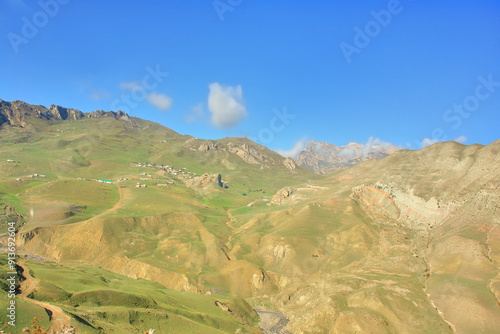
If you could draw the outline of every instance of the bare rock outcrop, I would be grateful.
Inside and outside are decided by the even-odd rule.
[[[86,114],[85,114],[87,118],[100,118],[105,117],[114,118],[118,120],[128,121],[132,121],[131,120],[128,114],[120,110],[119,110],[115,112],[111,111],[107,112],[102,110],[97,110],[90,113]]]
[[[56,105],[51,105],[49,108],[49,112],[55,119],[64,120],[70,119],[75,120],[81,119],[84,118],[84,113],[79,110],[74,109],[70,108],[66,108]]]
[[[15,101],[9,102],[0,100],[0,125],[6,124],[16,126],[26,127],[30,123],[30,119],[36,118],[48,121],[55,120],[78,120],[88,118],[98,118],[107,117],[116,119],[122,121],[126,121],[135,124],[127,113],[119,110],[115,112],[111,111],[106,112],[102,110],[98,110],[88,113],[84,113],[79,110],[70,108],[66,108],[56,105],[52,105],[47,108],[40,105],[33,105],[20,101]]]
[[[286,199],[297,189],[292,188],[287,186],[281,189],[272,197],[271,202],[273,204],[281,205],[284,204],[285,199]]]
[[[293,159],[288,157],[284,161],[283,159],[283,163],[287,169],[291,171],[293,174],[297,173],[296,170],[297,167]]]
[[[251,147],[247,144],[239,145],[232,143],[228,143],[228,151],[235,154],[247,163],[252,164],[258,164],[266,162],[268,159],[264,155],[260,153],[255,149]]]
[[[203,152],[205,152],[213,150],[218,150],[221,146],[221,144],[219,142],[215,141],[210,141],[202,144],[198,147],[198,151]]]
[[[192,188],[202,188],[213,187],[228,188],[227,183],[221,180],[221,174],[210,174],[206,173],[202,175],[201,176],[186,180],[185,184],[186,184],[187,187]]]
[[[441,223],[448,218],[456,206],[454,203],[437,199],[433,197],[427,200],[414,195],[412,190],[405,191],[401,191],[393,187],[379,183],[374,186],[367,186],[363,185],[353,188],[351,198],[366,212],[375,219],[380,218],[384,221],[391,219],[400,222],[410,228],[426,229],[432,227]]]

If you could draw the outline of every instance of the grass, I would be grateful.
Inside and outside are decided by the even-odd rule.
[[[80,181],[72,179],[63,179],[43,183],[29,188],[19,195],[24,204],[24,211],[27,211],[28,206],[33,213],[33,219],[28,223],[27,227],[46,226],[49,221],[53,224],[58,224],[63,223],[67,224],[88,219],[112,207],[118,201],[119,197],[116,186],[96,182],[86,181]]]
[[[6,273],[11,271],[8,267],[7,256],[4,254],[0,254],[0,308],[2,311],[0,329],[4,329],[6,332],[17,333],[21,332],[22,328],[30,326],[33,318],[42,315],[46,316],[40,321],[44,326],[48,326],[48,318],[44,309],[41,307],[25,301],[19,298],[15,298],[16,306],[16,325],[15,327],[8,325],[6,315],[6,310],[11,300],[8,295],[9,287],[5,284],[10,276]]]
[[[169,290],[155,283],[144,280],[136,280],[94,267],[85,266],[72,268],[48,262],[27,262],[31,273],[42,282],[31,297],[60,307],[74,318],[74,322],[80,333],[141,333],[153,327],[159,332],[184,333],[188,328],[194,333],[233,333],[239,328],[244,332],[252,332],[255,325],[256,316],[243,300],[233,300],[220,296],[214,297]],[[33,318],[45,314],[44,310],[31,303],[18,300],[18,323],[29,324]],[[233,306],[233,316],[215,305],[216,300]],[[6,294],[3,290],[0,294],[0,304],[3,308],[7,301]],[[0,255],[0,263],[5,263],[5,255]],[[47,327],[48,321],[44,320],[42,325]]]
[[[20,234],[23,250],[59,260],[60,264],[28,262],[29,269],[40,282],[34,298],[60,307],[73,318],[76,326],[84,333],[139,333],[154,327],[157,333],[227,333],[256,331],[256,315],[240,297],[253,297],[252,303],[272,308],[284,307],[301,316],[330,308],[345,314],[371,315],[386,319],[396,314],[393,319],[423,326],[421,332],[444,324],[422,291],[424,259],[412,257],[412,248],[421,247],[395,235],[398,229],[375,222],[348,200],[354,181],[343,184],[333,174],[323,178],[301,170],[292,175],[282,163],[248,164],[240,157],[223,149],[200,152],[201,139],[192,145],[185,142],[191,137],[180,135],[157,124],[136,119],[136,126],[111,119],[86,119],[81,121],[35,123],[34,130],[12,129],[2,132],[0,152],[0,203],[14,207],[27,224]],[[168,165],[198,173],[220,173],[228,188],[191,189],[185,186],[181,178],[157,169],[133,166],[134,161]],[[268,205],[275,192],[285,186],[303,188],[304,183],[326,187],[299,190],[300,202],[283,206]],[[153,281],[180,289],[176,284],[185,284],[185,277],[194,289],[214,292],[212,296],[169,290]],[[261,154],[278,159],[274,153],[240,138],[221,139],[222,147],[231,143],[250,145]],[[293,296],[320,299],[322,293],[329,294],[330,305],[294,304]],[[253,281],[262,269],[267,271],[268,285],[260,291]],[[28,302],[21,305],[28,322],[40,309]],[[488,292],[481,284],[468,281],[466,286],[474,291]],[[76,180],[80,178],[113,180],[112,185]],[[137,280],[104,270],[98,265],[131,276],[148,278]],[[176,184],[163,188],[153,184],[172,180]],[[216,301],[224,303],[233,313],[226,312],[215,305]],[[24,178],[32,173],[45,174],[46,178]],[[148,181],[140,180],[142,172],[152,175]],[[22,234],[32,227],[43,227],[30,234]],[[137,182],[147,184],[148,188],[135,188]],[[5,159],[16,159],[17,163],[7,163]],[[22,176],[23,182],[11,180]],[[399,288],[411,290],[406,295]],[[0,301],[5,302],[5,295],[0,294]],[[413,240],[419,236],[407,233]],[[482,237],[476,233],[468,238]]]
[[[16,211],[22,215],[27,215],[27,213],[23,206],[23,201],[15,195],[11,195],[0,193],[0,203],[3,203],[3,205],[10,205],[14,207]]]

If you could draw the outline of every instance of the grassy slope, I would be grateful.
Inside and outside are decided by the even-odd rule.
[[[10,300],[7,293],[9,287],[4,283],[8,282],[5,280],[10,276],[6,273],[10,271],[7,264],[7,256],[4,254],[0,254],[0,307],[2,311],[0,323],[0,329],[4,329],[7,328],[7,332],[20,333],[22,328],[31,326],[31,322],[35,317],[45,316],[39,323],[45,327],[48,327],[48,318],[43,308],[37,305],[25,301],[18,298],[16,298],[16,331],[12,331],[12,327],[6,323],[11,320],[6,318],[4,310],[8,307]]]
[[[243,332],[251,332],[257,317],[242,300],[236,301],[220,297],[204,296],[168,290],[157,284],[143,280],[135,280],[94,267],[67,267],[51,263],[27,262],[32,276],[42,281],[31,297],[60,307],[75,319],[73,323],[80,333],[141,333],[152,328],[161,333],[234,333],[238,328]],[[18,306],[19,324],[17,333],[35,317],[45,314],[43,309],[29,302],[19,301]],[[229,306],[234,315],[224,311],[215,304],[217,300]],[[6,293],[2,290],[0,294],[0,307],[3,309],[7,302]],[[0,255],[0,263],[5,263],[5,255]],[[43,320],[42,325],[47,326],[47,320]]]
[[[326,331],[335,328],[340,332],[355,331],[357,327],[383,332],[449,332],[448,326],[427,298],[423,286],[441,278],[438,274],[426,279],[429,267],[424,252],[427,247],[420,234],[394,226],[375,224],[349,200],[351,189],[363,180],[368,184],[374,184],[383,175],[371,175],[371,162],[360,165],[361,172],[349,180],[330,176],[325,179],[306,173],[292,175],[282,166],[263,168],[245,163],[238,157],[225,151],[194,152],[185,142],[191,137],[176,134],[153,123],[137,120],[138,128],[132,128],[118,121],[106,119],[56,123],[45,132],[37,133],[38,142],[22,142],[0,150],[0,200],[15,206],[18,212],[29,212],[32,202],[49,203],[62,219],[51,219],[56,226],[102,214],[98,219],[48,229],[43,238],[52,242],[46,244],[74,264],[81,258],[90,263],[97,258],[104,264],[110,254],[185,275],[194,286],[226,296],[252,296],[251,303],[280,309],[301,317],[316,311],[328,315],[323,318],[304,318],[296,322]],[[44,287],[36,297],[43,299],[51,298],[62,307],[73,308],[75,303],[82,304],[81,314],[104,327],[114,323],[127,323],[154,325],[147,312],[156,294],[146,295],[113,281],[110,274],[94,267],[83,267],[76,274],[68,268],[43,264],[39,269]],[[221,173],[230,188],[201,191],[185,187],[180,179],[149,168],[133,167],[129,161],[151,162],[185,168],[196,173]],[[267,205],[275,191],[286,185],[302,187],[306,182],[320,187],[296,191],[301,200],[278,207]],[[190,309],[194,313],[204,313],[204,297],[169,291],[169,296],[183,304],[188,295],[200,309]],[[77,177],[116,179],[126,177],[130,179],[111,186],[88,181],[76,181]],[[20,183],[8,180],[28,173],[46,173],[46,179],[29,179]],[[75,276],[70,286],[62,286],[50,273]],[[147,188],[133,188],[141,173],[152,175]],[[101,238],[97,247],[86,248],[92,238],[82,234],[89,229]],[[94,307],[100,303],[110,312],[107,318],[94,317]],[[397,162],[391,174],[398,175],[414,167]],[[177,185],[167,188],[154,187],[153,182],[174,181]],[[127,300],[135,302],[119,310],[119,305],[110,305],[114,300]],[[97,298],[95,290],[109,289],[103,300]],[[160,298],[156,303],[168,310],[172,305]],[[140,314],[132,313],[137,304],[143,306]],[[21,161],[18,165],[4,162],[10,158]],[[264,278],[260,281],[260,268],[265,270]],[[418,192],[426,193],[423,182]],[[224,247],[232,261],[221,252]],[[191,320],[189,315],[172,313]],[[101,275],[110,282],[96,280]],[[119,192],[122,205],[117,205]],[[35,273],[39,264],[32,264]],[[131,281],[155,285],[145,281]],[[400,152],[406,157],[410,152]],[[246,205],[255,201],[251,208]]]
[[[190,152],[183,144],[189,137],[179,135],[156,124],[136,119],[137,128],[112,119],[90,119],[79,121],[53,122],[48,126],[42,122],[36,126],[37,130],[29,133],[22,128],[11,128],[3,131],[2,141],[11,143],[0,148],[0,201],[3,206],[10,205],[19,213],[29,218],[25,229],[43,226],[54,226],[82,221],[111,210],[118,200],[118,187],[123,188],[123,204],[106,216],[110,217],[144,217],[161,215],[174,211],[184,211],[192,213],[199,218],[210,233],[226,240],[229,232],[225,223],[226,217],[225,210],[229,207],[239,206],[243,207],[250,201],[264,196],[268,198],[279,188],[289,183],[288,177],[276,178],[274,184],[267,184],[262,180],[273,171],[260,170],[258,166],[249,166],[239,158],[225,152],[210,153]],[[105,305],[110,308],[109,318],[92,318],[94,304],[102,303],[89,294],[84,296],[86,311],[66,308],[74,306],[74,295],[83,296],[77,288],[94,290],[98,287],[103,288],[101,280],[93,281],[86,285],[85,281],[94,279],[99,268],[91,267],[75,271],[51,265],[32,263],[33,273],[42,280],[41,289],[33,296],[38,299],[53,302],[68,311],[101,324],[120,323],[114,330],[120,332],[123,324],[129,323],[129,329],[138,327],[130,324],[133,305],[122,304],[122,298],[136,298],[121,293],[130,289],[130,282],[136,283],[137,289],[142,291],[149,282],[128,280],[128,285],[110,284],[105,287],[114,293],[107,298],[108,302],[119,300],[121,305]],[[224,332],[235,332],[234,317],[206,318],[199,313],[205,313],[205,305],[213,305],[213,298],[170,291],[169,299],[154,301],[164,310],[172,311],[168,323],[179,332],[193,331],[210,332],[205,326],[219,327]],[[228,189],[211,194],[202,195],[194,190],[185,187],[180,180],[148,168],[138,168],[131,165],[131,161],[152,162],[187,168],[199,174],[220,172],[231,185]],[[166,253],[148,245],[158,245],[158,237],[140,228],[126,232],[139,243],[134,247],[128,247],[128,256],[164,269],[191,272],[158,260],[153,257],[176,256],[178,252]],[[135,181],[141,173],[154,173],[156,181],[170,180],[176,182],[176,186],[168,188],[149,187],[145,189],[134,188]],[[141,312],[137,321],[149,328],[167,324],[154,322],[147,312]],[[113,218],[106,223],[106,230],[113,235],[121,235],[120,220]],[[110,179],[115,181],[120,177],[127,177],[131,181],[110,185],[76,179]],[[190,240],[195,248],[205,251],[203,242],[198,242],[198,247],[192,237],[179,230],[179,237],[185,242]],[[26,309],[26,322],[39,313],[39,307],[27,304]],[[190,303],[190,310],[172,308],[167,301],[178,303],[183,300]],[[229,169],[216,163],[221,158],[229,161]],[[267,189],[266,193],[250,192],[249,188]],[[204,266],[207,273],[217,272],[217,268]],[[241,319],[251,319],[250,313],[241,315]],[[232,301],[239,309],[243,309],[241,302]],[[27,177],[35,173],[46,177]],[[75,286],[60,286],[62,281]],[[148,291],[159,298],[158,291]],[[300,182],[301,176],[293,178]],[[248,192],[248,196],[243,196],[242,192]],[[16,162],[6,162],[13,158]],[[22,182],[18,182],[15,178],[21,178]]]

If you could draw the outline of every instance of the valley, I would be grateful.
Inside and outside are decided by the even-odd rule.
[[[16,222],[18,258],[26,279],[20,286],[19,329],[44,314],[41,324],[47,329],[56,327],[49,314],[82,333],[143,333],[154,327],[156,333],[494,333],[500,326],[500,140],[485,146],[442,142],[417,151],[393,149],[382,157],[362,159],[324,175],[316,174],[297,163],[243,137],[206,140],[179,134],[161,125],[116,112],[97,111],[89,114],[56,106],[33,106],[20,101],[1,102],[0,157],[0,223]],[[0,290],[0,308],[9,302],[5,290]],[[1,255],[0,262],[4,268],[6,256]]]

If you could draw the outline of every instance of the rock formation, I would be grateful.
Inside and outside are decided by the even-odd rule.
[[[59,120],[78,120],[86,118],[97,118],[108,117],[134,123],[128,114],[119,110],[115,112],[112,111],[106,112],[102,110],[98,110],[88,113],[84,113],[79,110],[70,108],[66,108],[52,104],[49,108],[42,106],[31,105],[21,101],[15,101],[9,102],[0,100],[0,126],[5,124],[24,127],[30,123],[29,119],[32,117],[48,121]]]
[[[293,159],[288,157],[283,162],[284,165],[293,173],[295,173],[296,165]]]
[[[214,187],[226,188],[228,187],[226,182],[222,181],[221,176],[220,174],[210,174],[206,173],[202,175],[201,176],[186,180],[185,184],[186,184],[187,187],[194,188],[201,188]]]
[[[281,205],[284,204],[285,200],[297,189],[294,189],[290,187],[285,187],[281,189],[272,197],[271,202],[273,204]]]
[[[221,144],[219,142],[215,141],[209,141],[207,142],[202,144],[198,147],[198,151],[205,152],[212,150],[216,150],[220,148],[221,146]]]

